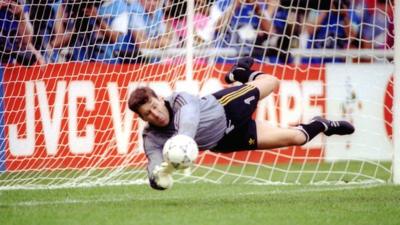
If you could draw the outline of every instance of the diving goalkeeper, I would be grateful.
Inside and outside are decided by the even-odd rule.
[[[279,80],[273,76],[258,71],[250,70],[254,59],[247,57],[239,60],[225,77],[226,83],[241,82],[242,85],[229,87],[204,97],[199,97],[183,92],[174,93],[165,99],[159,96],[151,89],[147,87],[140,87],[134,90],[130,95],[128,103],[129,108],[136,113],[148,124],[143,132],[144,148],[148,163],[147,169],[151,188],[163,190],[173,185],[171,175],[175,168],[163,161],[163,145],[171,137],[178,134],[186,135],[194,139],[198,145],[199,149],[208,149],[214,152],[226,153],[241,150],[269,149],[297,145],[302,145],[308,142],[321,132],[328,136],[333,135],[345,135],[354,133],[354,127],[347,121],[332,121],[319,117],[315,117],[308,123],[289,128],[274,127],[265,121],[256,121],[252,119],[252,114],[256,109],[258,101],[272,93],[279,86]]]

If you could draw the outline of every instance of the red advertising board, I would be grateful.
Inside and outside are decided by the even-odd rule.
[[[143,153],[138,151],[139,147],[140,124],[129,111],[126,106],[129,87],[138,83],[158,83],[168,86],[173,90],[176,82],[184,79],[184,66],[168,65],[116,65],[96,63],[68,63],[52,65],[42,68],[9,67],[4,70],[3,80],[4,98],[4,116],[6,147],[6,171],[39,170],[86,168],[109,168],[123,165],[145,167],[146,161]],[[269,114],[259,115],[257,119],[270,119],[272,113],[277,122],[281,122],[287,113],[301,120],[303,112],[307,105],[325,112],[325,68],[310,69],[279,66],[255,65],[266,73],[273,74],[283,81],[281,89],[271,100],[274,108],[268,110]],[[228,155],[236,159],[262,163],[297,161],[303,161],[305,156],[321,156],[322,152],[320,147],[303,149],[299,147],[268,151],[240,152]],[[205,88],[207,80],[214,78],[220,81],[230,66],[218,65],[212,68],[203,69],[195,69],[194,79],[199,81],[199,89]],[[227,160],[210,155],[203,155],[201,163],[225,163]],[[314,86],[321,91],[313,93]]]

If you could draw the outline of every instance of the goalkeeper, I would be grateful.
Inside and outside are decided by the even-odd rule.
[[[209,149],[214,152],[220,152],[225,153],[242,150],[269,149],[297,145],[302,145],[308,142],[321,132],[328,136],[333,135],[346,135],[354,132],[354,127],[347,121],[332,121],[319,117],[314,117],[308,124],[301,124],[296,127],[288,128],[275,127],[264,121],[256,121],[252,119],[252,115],[256,108],[258,101],[272,93],[279,86],[279,80],[273,76],[251,70],[254,59],[247,57],[241,59],[224,78],[227,83],[240,82],[244,84],[237,86],[233,86],[203,97],[198,97],[184,92],[174,93],[165,99],[157,96],[153,90],[147,87],[140,87],[134,90],[130,95],[128,103],[129,108],[140,116],[148,124],[143,132],[144,148],[148,163],[147,167],[151,188],[162,190],[169,188],[172,184],[171,174],[174,170],[173,166],[163,161],[163,156],[162,152],[164,143],[171,137],[178,134],[186,135],[194,139],[198,145],[199,149]]]

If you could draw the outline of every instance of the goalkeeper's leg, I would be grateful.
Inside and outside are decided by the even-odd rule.
[[[239,59],[238,63],[232,67],[232,69],[225,76],[225,81],[228,83],[232,83],[236,81],[248,84],[257,87],[260,93],[260,99],[261,99],[267,96],[279,86],[279,80],[275,77],[271,75],[266,74],[260,71],[256,71],[251,69],[252,64],[253,66],[254,60],[250,57],[245,57],[240,59]]]
[[[321,117],[314,117],[309,123],[305,124],[300,124],[299,126],[291,128],[283,128],[271,126],[267,122],[263,121],[256,121],[257,137],[257,149],[269,149],[289,146],[298,145],[302,145],[312,140],[316,136],[320,133],[323,133],[328,136],[335,135],[345,135],[352,134],[355,130],[353,126],[349,122],[345,121],[332,121],[325,119]]]

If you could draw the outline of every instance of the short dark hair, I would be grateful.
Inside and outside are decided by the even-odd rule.
[[[136,113],[140,115],[138,112],[138,109],[143,105],[147,103],[153,97],[157,98],[157,96],[153,90],[151,88],[147,87],[141,87],[137,88],[131,93],[128,101],[128,105],[129,109]]]

